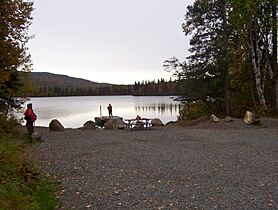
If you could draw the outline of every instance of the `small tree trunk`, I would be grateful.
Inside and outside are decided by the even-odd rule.
[[[225,111],[225,115],[228,116],[230,115],[230,86],[229,82],[230,78],[228,64],[228,39],[227,20],[227,16],[226,5],[227,4],[223,3],[223,27],[224,31],[223,35],[224,45],[224,58],[223,72],[224,84],[225,92],[224,101]]]
[[[260,65],[260,61],[259,55],[258,45],[254,39],[255,39],[251,29],[250,30],[250,45],[252,56],[253,69],[254,71],[256,88],[260,104],[263,107],[264,111],[267,111],[267,107],[265,98],[264,93],[264,85],[262,79]]]
[[[277,12],[277,6],[275,2],[276,1],[273,1],[272,10],[272,12],[273,26],[272,24],[273,31],[272,29],[273,34],[272,38],[273,50],[272,68],[273,74],[273,88],[274,94],[273,92],[274,100],[274,108],[277,113],[278,111],[278,80],[277,58]]]

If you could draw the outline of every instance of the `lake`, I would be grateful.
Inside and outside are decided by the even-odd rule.
[[[166,96],[79,96],[75,97],[52,97],[32,98],[30,99],[33,106],[34,111],[37,115],[37,120],[35,124],[37,126],[45,126],[47,127],[52,119],[57,119],[67,128],[75,128],[82,127],[85,122],[89,120],[94,120],[95,117],[104,116],[108,115],[107,107],[109,103],[113,106],[113,115],[122,117],[126,119],[134,118],[138,115],[145,118],[160,118],[164,124],[170,121],[176,121],[179,114],[179,107],[178,103],[173,101],[172,97]],[[30,101],[26,102],[30,104]]]

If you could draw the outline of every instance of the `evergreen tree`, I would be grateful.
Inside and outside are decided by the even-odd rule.
[[[219,104],[221,104],[226,115],[229,115],[230,111],[230,96],[229,73],[229,45],[228,40],[230,39],[231,33],[229,27],[228,19],[229,12],[231,9],[231,2],[227,0],[208,0],[206,1],[195,1],[193,5],[188,7],[188,10],[185,16],[185,21],[183,25],[183,29],[186,35],[192,34],[192,38],[190,42],[191,46],[190,51],[192,54],[189,58],[189,63],[191,67],[190,74],[198,75],[198,80],[209,81],[215,84],[210,88],[215,88],[215,92],[220,93],[213,97],[215,101],[219,101]],[[220,88],[223,91],[219,91]]]

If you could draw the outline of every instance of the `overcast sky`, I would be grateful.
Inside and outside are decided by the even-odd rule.
[[[33,13],[34,18],[30,33],[36,36],[29,43],[29,47],[33,63],[33,71],[38,72],[48,72],[67,75],[86,79],[97,82],[106,82],[116,84],[134,84],[135,81],[150,80],[161,78],[169,78],[170,74],[166,73],[163,69],[163,63],[165,59],[175,56],[183,60],[188,54],[189,39],[183,33],[181,27],[186,9],[188,4],[192,4],[193,0],[82,0],[78,1],[74,0],[34,0],[35,11]]]

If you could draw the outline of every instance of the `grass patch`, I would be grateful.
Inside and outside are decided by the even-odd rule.
[[[20,136],[16,131],[11,132],[10,129],[7,133],[3,127],[0,130],[0,210],[50,210],[55,209],[56,204],[54,190],[55,189],[54,184],[50,183],[45,177],[41,175],[38,168],[27,159],[24,154],[24,147],[26,146]],[[16,127],[11,128],[15,130]]]

